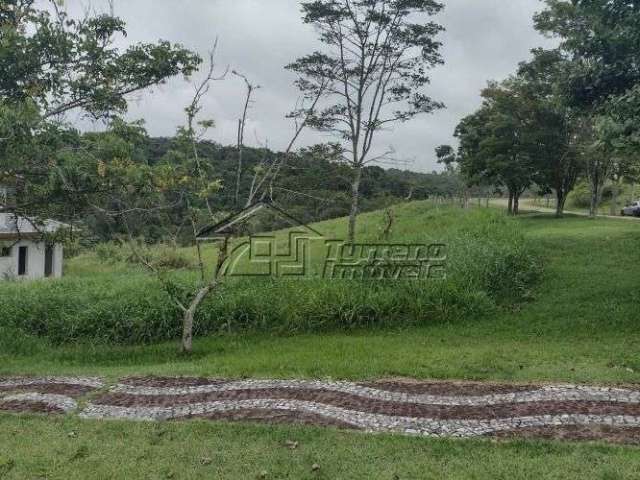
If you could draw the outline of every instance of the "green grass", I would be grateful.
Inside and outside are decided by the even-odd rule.
[[[197,339],[193,358],[179,356],[175,342],[133,347],[79,344],[53,347],[39,339],[16,336],[1,344],[21,343],[0,355],[0,374],[96,374],[114,378],[128,374],[199,375],[218,377],[296,377],[362,379],[401,376],[422,378],[603,383],[640,383],[640,247],[640,222],[572,217],[558,220],[548,215],[527,215],[513,220],[535,254],[543,256],[544,274],[529,302],[499,310],[490,316],[422,326],[285,336],[258,334],[235,334]],[[387,479],[441,478],[464,479],[517,479],[544,478],[627,479],[640,477],[639,448],[590,444],[520,441],[494,443],[488,440],[457,441],[395,437],[299,427],[234,425],[199,422],[148,424],[0,416],[0,479],[57,478],[207,478],[256,479],[265,470],[268,478]],[[300,448],[291,451],[284,446],[287,439],[300,442]],[[319,473],[310,472],[314,462],[322,466]],[[201,465],[202,458],[212,459],[209,465]]]
[[[519,441],[509,442],[434,440],[383,435],[372,435],[306,427],[253,426],[196,422],[159,424],[81,421],[76,419],[52,419],[0,416],[0,477],[4,480],[35,478],[70,480],[127,478],[146,479],[304,479],[480,479],[510,480],[525,479],[631,479],[640,476],[640,457],[638,449],[591,444]],[[299,442],[296,449],[287,448],[287,441]],[[321,468],[315,472],[311,470],[315,463]]]

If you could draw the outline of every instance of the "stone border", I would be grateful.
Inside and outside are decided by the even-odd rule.
[[[499,393],[484,395],[439,395],[406,393],[401,391],[390,391],[385,389],[348,382],[331,382],[307,380],[250,380],[228,381],[215,380],[208,384],[200,383],[196,385],[170,386],[143,386],[120,383],[109,389],[114,393],[145,396],[177,396],[254,389],[280,389],[328,391],[350,394],[376,400],[405,403],[453,406],[457,405],[476,406],[495,405],[507,403],[521,403],[555,401],[584,401],[640,403],[640,391],[619,388],[566,385],[549,385],[508,393]]]
[[[77,412],[81,419],[122,419],[146,421],[197,419],[307,424],[360,430],[375,433],[395,433],[417,436],[464,438],[490,436],[496,438],[546,438],[580,440],[605,440],[619,443],[640,444],[640,387],[621,388],[567,385],[517,385],[474,382],[423,382],[411,380],[391,380],[361,383],[305,380],[235,380],[192,378],[128,377],[107,388],[102,379],[90,377],[39,377],[0,378],[0,410],[15,412],[61,413]],[[92,398],[78,411],[79,401],[89,393]]]
[[[78,409],[78,399],[105,386],[101,379],[90,377],[19,377],[7,378],[0,378],[0,411],[17,412],[44,413],[50,414],[57,413],[69,413]]]

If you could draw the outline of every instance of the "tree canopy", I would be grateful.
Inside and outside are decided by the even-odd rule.
[[[78,133],[66,124],[64,114],[73,111],[99,119],[109,119],[126,111],[128,95],[161,83],[178,74],[189,75],[196,70],[201,61],[198,55],[180,46],[165,41],[134,45],[123,51],[115,46],[117,38],[126,36],[125,23],[120,19],[105,13],[78,19],[70,18],[57,2],[40,3],[33,0],[8,0],[0,3],[0,29],[3,35],[0,50],[0,68],[3,72],[0,82],[0,182],[13,187],[16,192],[14,210],[28,209],[30,214],[46,213],[59,200],[74,196],[78,209],[82,203],[78,197],[85,191],[73,182],[83,175],[79,170],[74,172],[69,170],[89,161],[80,158],[84,153],[78,149]]]

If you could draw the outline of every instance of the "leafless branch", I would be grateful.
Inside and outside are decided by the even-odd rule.
[[[252,96],[256,89],[262,88],[258,85],[251,83],[246,76],[234,70],[232,73],[243,80],[246,88],[246,92],[242,115],[238,123],[237,141],[238,157],[235,192],[235,203],[237,208],[239,206],[240,188],[243,164],[244,137],[247,120],[248,111],[252,102]]]

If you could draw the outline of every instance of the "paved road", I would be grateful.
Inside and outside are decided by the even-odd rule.
[[[555,213],[555,208],[549,208],[522,203],[520,207],[522,211],[545,213]],[[600,214],[597,218],[603,218],[632,221],[640,221],[640,219],[635,217],[604,215]],[[508,199],[492,199],[489,204],[506,208],[508,207]],[[588,212],[582,211],[565,210],[564,213],[568,215],[572,215],[586,217],[590,216]]]

